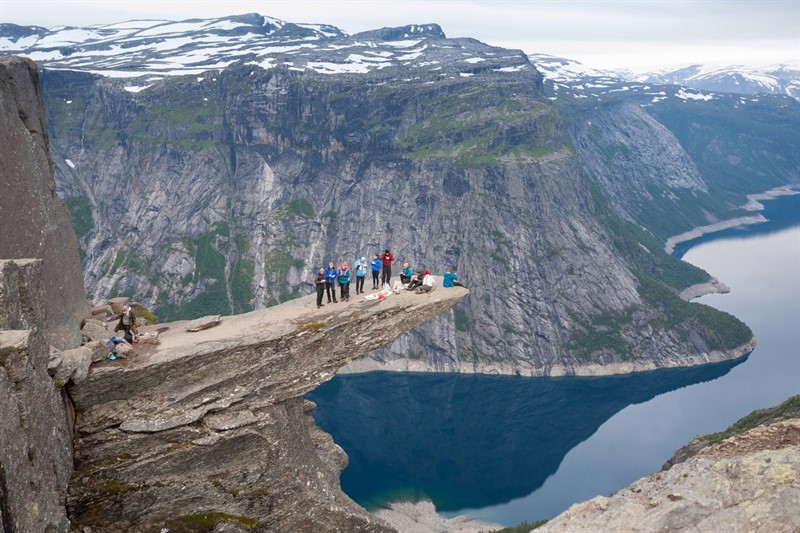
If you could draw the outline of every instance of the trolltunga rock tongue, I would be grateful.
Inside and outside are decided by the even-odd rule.
[[[446,311],[469,293],[465,288],[440,289],[430,294],[401,293],[382,300],[342,303],[317,309],[312,296],[242,315],[221,318],[218,326],[197,332],[186,332],[184,323],[172,323],[159,337],[159,345],[137,346],[138,353],[123,361],[105,361],[92,366],[86,379],[70,389],[77,409],[76,469],[68,502],[72,521],[81,526],[101,527],[104,531],[126,531],[162,527],[178,529],[193,520],[192,515],[207,514],[216,520],[247,526],[269,526],[269,531],[333,530],[350,531],[390,531],[344,495],[339,488],[339,475],[347,460],[340,448],[314,424],[302,396],[333,376],[346,363],[397,338],[401,334]]]

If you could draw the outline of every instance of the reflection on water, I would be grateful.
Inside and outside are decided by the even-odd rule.
[[[349,455],[350,463],[341,476],[342,488],[348,495],[369,509],[399,499],[431,499],[440,512],[496,505],[531,493],[556,471],[568,451],[593,434],[604,422],[628,405],[646,401],[661,393],[721,377],[739,362],[692,368],[661,370],[633,375],[598,378],[528,378],[482,375],[379,373],[339,376],[306,396],[321,406],[314,412],[317,421]]]
[[[736,315],[753,329],[759,345],[746,361],[689,369],[664,370],[629,376],[597,378],[528,378],[485,376],[381,373],[338,377],[307,396],[319,404],[314,416],[350,456],[350,464],[341,477],[344,491],[369,508],[400,499],[430,498],[444,515],[463,512],[482,520],[508,525],[555,516],[574,502],[609,494],[658,469],[675,450],[696,435],[722,430],[752,410],[777,404],[800,389],[800,195],[765,202],[768,223],[722,232],[689,243],[693,248],[676,250],[684,259],[703,268],[732,288],[731,294],[704,296],[700,301]]]

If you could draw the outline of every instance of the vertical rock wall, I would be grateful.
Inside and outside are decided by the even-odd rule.
[[[50,345],[65,349],[78,346],[81,340],[79,321],[87,307],[75,236],[66,206],[56,197],[43,107],[35,64],[24,58],[0,57],[0,228],[0,522],[2,531],[10,533],[67,531],[69,525],[65,509],[67,485],[72,471],[72,450],[60,385],[48,376]]]
[[[80,344],[80,319],[87,310],[82,271],[78,254],[77,242],[66,205],[56,196],[42,96],[39,89],[37,68],[32,61],[14,57],[2,57],[0,61],[0,220],[2,227],[0,234],[0,259],[41,258],[42,291],[45,297],[42,303],[46,312],[46,335],[48,343],[60,349],[72,348]]]

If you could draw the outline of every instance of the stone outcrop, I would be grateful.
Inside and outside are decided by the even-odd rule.
[[[674,457],[670,468],[642,479],[609,497],[599,497],[573,506],[536,531],[672,531],[681,530],[704,531],[754,531],[791,532],[800,530],[800,516],[797,511],[800,505],[800,419],[796,417],[757,426],[746,431],[736,433],[718,443],[682,449],[682,455]]]
[[[78,346],[81,340],[79,330],[81,318],[88,313],[76,238],[67,208],[57,195],[50,158],[48,133],[36,66],[32,61],[13,57],[2,57],[0,61],[0,190],[0,210],[3,222],[3,230],[0,234],[0,259],[41,258],[42,291],[47,296],[40,302],[46,312],[47,322],[45,333],[48,343],[62,349]]]
[[[389,527],[370,515],[344,495],[339,488],[339,474],[348,461],[343,452],[313,421],[310,412],[314,405],[301,397],[331,377],[347,362],[389,342],[410,329],[448,310],[469,292],[458,287],[423,295],[402,293],[383,300],[343,302],[317,309],[312,296],[243,315],[222,318],[216,327],[188,333],[183,322],[162,325],[157,345],[138,345],[126,360],[105,361],[92,365],[86,378],[70,388],[77,412],[75,446],[76,470],[72,480],[68,505],[73,523],[106,531],[183,529],[204,520],[224,524],[227,532],[251,528],[268,531],[390,531]]]
[[[45,293],[41,284],[42,260],[0,260],[0,523],[4,532],[65,532],[68,526],[64,505],[72,464],[71,440],[61,394],[65,382],[54,382],[48,374],[49,350],[46,336]]]

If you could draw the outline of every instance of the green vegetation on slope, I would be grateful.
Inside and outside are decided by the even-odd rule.
[[[231,231],[228,223],[222,222],[214,225],[212,229],[194,239],[186,237],[184,241],[195,260],[195,270],[188,278],[183,280],[185,284],[202,284],[204,291],[190,301],[178,304],[170,303],[159,306],[157,310],[159,318],[164,321],[195,318],[211,314],[221,314],[242,313],[252,309],[250,303],[253,297],[252,291],[255,263],[252,259],[243,257],[249,246],[246,240],[239,238],[231,239]],[[222,252],[228,252],[233,256],[230,278],[230,288],[233,301],[233,310],[228,295],[225,275],[226,255]]]
[[[552,132],[556,130],[557,116],[549,105],[538,102],[532,98],[502,95],[490,90],[470,87],[468,91],[448,92],[420,99],[416,106],[410,106],[396,137],[396,145],[402,155],[416,159],[436,159],[452,161],[463,168],[483,168],[501,163],[501,158],[510,157],[521,159],[536,160],[563,149],[570,149],[560,137],[552,137]]]
[[[92,214],[91,205],[88,198],[84,196],[66,197],[64,200],[68,208],[71,218],[74,230],[79,240],[88,234],[94,226],[94,222]]]
[[[617,251],[626,259],[639,283],[637,290],[643,301],[650,307],[659,310],[661,317],[649,321],[651,326],[664,331],[676,332],[688,341],[690,331],[698,332],[712,350],[734,349],[752,339],[752,332],[748,326],[730,314],[702,304],[683,301],[677,293],[694,284],[706,282],[711,278],[705,271],[667,254],[653,236],[642,229],[619,218],[611,212],[604,196],[595,184],[592,191],[597,209],[596,215],[608,230]],[[578,327],[572,334],[569,346],[581,360],[590,361],[593,354],[601,350],[610,350],[623,360],[632,357],[623,336],[625,328],[633,327],[634,313],[609,313],[593,316],[589,322],[573,317]]]
[[[800,395],[796,395],[789,398],[781,404],[777,406],[754,411],[737,421],[724,431],[710,434],[699,437],[700,441],[706,441],[713,444],[728,438],[734,435],[742,433],[758,426],[795,418],[800,418]]]

